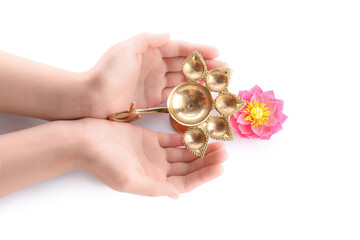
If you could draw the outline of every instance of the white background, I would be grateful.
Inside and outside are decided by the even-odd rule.
[[[141,32],[170,32],[172,38],[217,46],[221,52],[220,59],[227,61],[234,71],[230,89],[233,93],[257,84],[265,90],[273,89],[277,98],[285,100],[284,111],[289,117],[283,126],[284,130],[273,136],[270,141],[248,140],[237,137],[235,141],[226,143],[229,154],[224,174],[216,180],[180,197],[177,201],[166,198],[141,197],[112,191],[92,176],[84,172],[72,172],[40,183],[0,199],[0,239],[245,239],[348,239],[360,239],[360,175],[359,138],[360,24],[360,12],[359,1],[306,0],[298,1],[159,1],[59,1],[0,1],[0,49],[58,67],[74,71],[84,71],[90,68],[111,45]],[[0,114],[0,134],[44,123],[39,120]],[[138,124],[163,132],[172,132],[166,115],[146,116]]]

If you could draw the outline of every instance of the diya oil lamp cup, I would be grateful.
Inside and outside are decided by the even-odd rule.
[[[169,113],[172,126],[178,132],[183,133],[183,140],[184,144],[194,155],[204,157],[208,143],[209,137],[218,140],[226,141],[233,140],[233,133],[230,125],[229,118],[245,106],[245,102],[234,94],[228,92],[228,87],[230,80],[232,71],[228,68],[218,68],[208,71],[202,56],[198,51],[193,51],[185,60],[182,67],[182,71],[188,82],[180,84],[173,89],[168,98],[167,103],[167,107],[162,107],[143,109],[135,109],[135,102],[131,104],[129,111],[118,112],[110,115],[108,119],[121,122],[130,122],[138,120],[143,113]],[[218,96],[214,100],[210,92],[217,92]],[[202,85],[196,81],[204,79],[206,85]],[[219,115],[212,115],[214,108],[216,109]]]

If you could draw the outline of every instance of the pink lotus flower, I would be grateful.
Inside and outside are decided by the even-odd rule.
[[[281,130],[282,130],[282,125],[288,117],[282,113],[283,107],[283,101],[275,98],[273,91],[263,91],[259,86],[255,85],[250,91],[239,91],[238,96],[246,102],[246,106],[230,118],[230,121],[232,126],[240,136],[247,138],[259,138],[268,140],[274,134]]]

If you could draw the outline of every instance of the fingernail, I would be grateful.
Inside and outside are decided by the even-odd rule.
[[[225,149],[224,154],[225,159],[226,159],[230,156],[229,155],[228,153]]]
[[[225,148],[226,146],[224,142],[217,142],[217,143],[220,147],[221,148]]]
[[[169,193],[167,196],[175,200],[179,198],[179,195],[175,193]]]
[[[216,51],[216,55],[219,56],[220,54],[220,50],[218,48],[214,47],[215,51]]]
[[[161,32],[163,33],[159,33],[158,35],[163,36],[169,36],[171,34],[168,32]]]

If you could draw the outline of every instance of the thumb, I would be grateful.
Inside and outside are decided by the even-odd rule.
[[[164,45],[169,41],[170,35],[169,33],[153,34],[155,33],[141,33],[131,39],[134,41],[135,47],[137,53],[142,53],[148,50],[149,50],[160,47]]]

